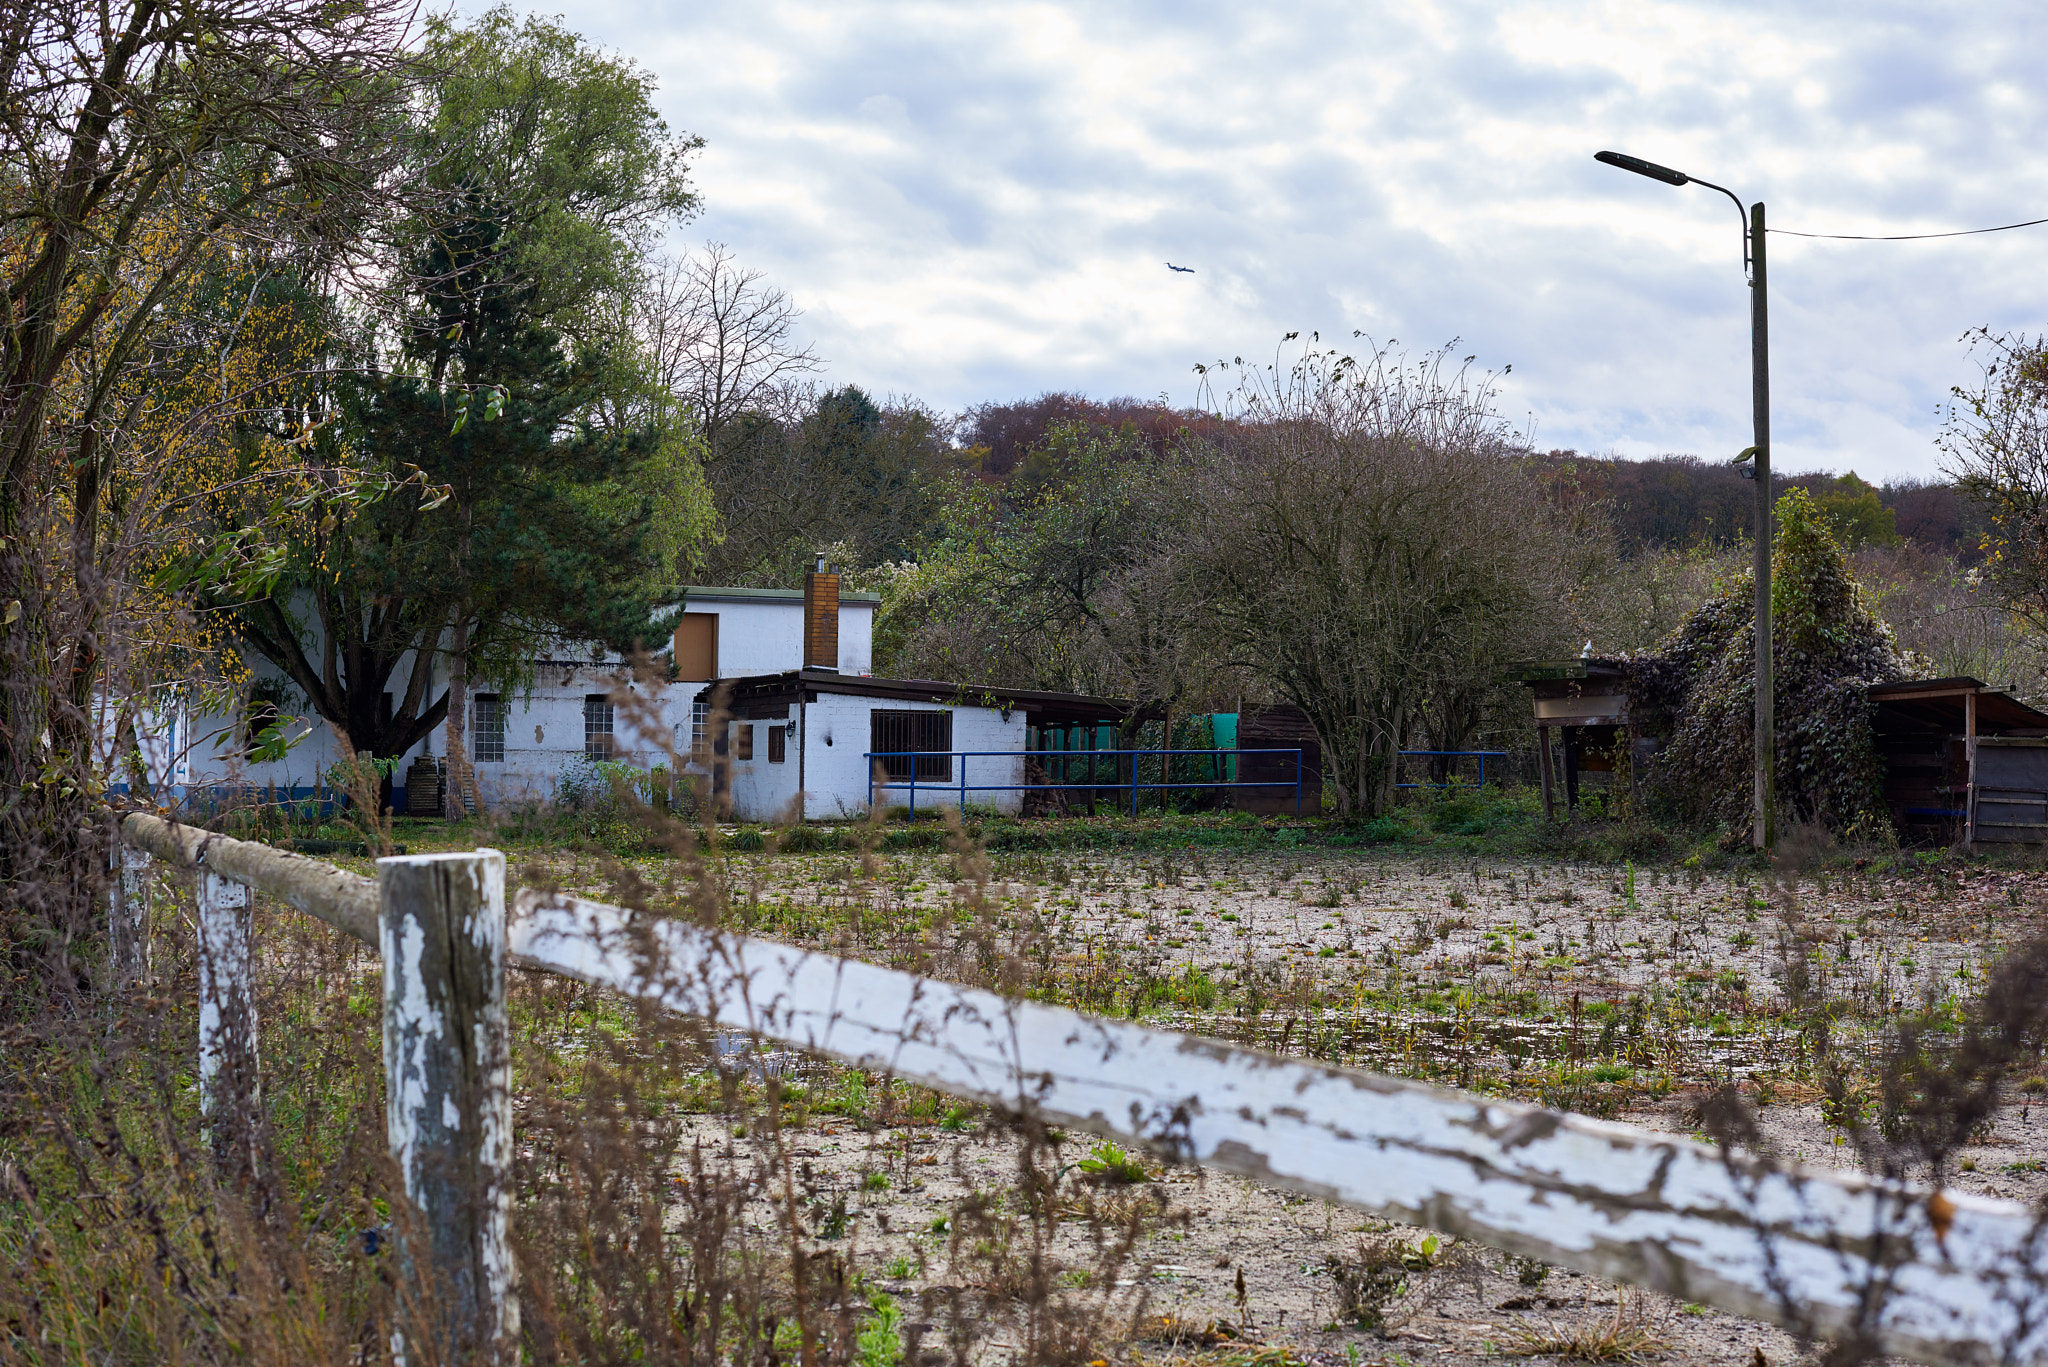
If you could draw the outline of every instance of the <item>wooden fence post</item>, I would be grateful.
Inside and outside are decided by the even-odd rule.
[[[419,1343],[418,1358],[436,1362],[494,1361],[513,1357],[519,1320],[509,1237],[511,1182],[511,1067],[505,985],[507,953],[503,854],[492,849],[467,853],[392,857],[378,860],[384,993],[383,1030],[388,1139],[411,1208],[393,1223],[401,1274],[400,1343]]]
[[[260,1106],[256,1013],[252,979],[251,895],[248,886],[204,868],[198,872],[199,1072],[201,1107],[207,1140],[223,1175],[232,1178],[249,1177],[255,1170],[256,1119]]]
[[[117,992],[130,989],[146,978],[150,967],[151,909],[149,883],[151,855],[122,841],[117,834],[111,853],[112,876],[108,887],[110,966],[112,985]]]

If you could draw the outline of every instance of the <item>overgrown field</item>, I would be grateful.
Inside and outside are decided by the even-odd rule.
[[[1902,1021],[1954,1031],[2001,955],[2042,932],[2048,877],[2014,864],[1832,854],[1766,871],[1741,861],[1581,863],[1379,841],[1333,846],[1324,827],[1255,825],[1232,845],[1172,840],[1170,825],[1112,827],[1110,848],[1079,848],[1069,821],[1054,848],[991,848],[959,829],[787,839],[728,831],[663,852],[586,832],[407,828],[413,848],[499,843],[518,883],[550,885],[1107,1015],[1705,1136],[1704,1098],[1732,1083],[1785,1157],[1847,1166],[1881,1121],[1886,1041]],[[537,1362],[1100,1362],[1143,1359],[1398,1361],[1514,1355],[1776,1363],[1803,1350],[1778,1331],[1361,1217],[1356,1213],[980,1111],[920,1088],[656,1017],[560,979],[516,974],[520,1245],[527,1358]],[[200,1148],[190,1072],[194,989],[187,893],[167,878],[159,890],[153,985],[105,1015],[13,1031],[0,1194],[0,1361],[380,1361],[395,1295],[378,1077],[378,972],[373,958],[290,912],[262,908],[266,1160],[252,1185],[222,1190]],[[2031,1108],[2048,1085],[2031,1057],[2003,1087],[2011,1103],[1945,1159],[1952,1184],[2032,1200],[2048,1194]]]

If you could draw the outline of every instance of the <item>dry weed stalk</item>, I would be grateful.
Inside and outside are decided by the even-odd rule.
[[[1569,1361],[1621,1363],[1640,1361],[1660,1353],[1670,1345],[1649,1326],[1640,1295],[1631,1297],[1625,1288],[1618,1292],[1614,1314],[1566,1326],[1553,1321],[1542,1324],[1521,1323],[1512,1327],[1506,1351],[1519,1356],[1549,1356]]]

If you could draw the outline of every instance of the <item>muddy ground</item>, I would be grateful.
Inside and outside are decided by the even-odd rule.
[[[1819,1167],[1854,1167],[1854,1145],[1822,1116],[1823,1069],[1866,1065],[1901,1011],[1967,1003],[2006,950],[2042,933],[2048,876],[2026,871],[1877,875],[1848,866],[1779,875],[1416,860],[1303,850],[1237,855],[995,857],[985,865],[938,855],[889,855],[864,872],[857,857],[734,855],[724,869],[730,920],[762,934],[893,960],[913,938],[960,934],[964,908],[1044,967],[1048,998],[1292,1053],[1560,1105],[1697,1138],[1697,1099],[1716,1084],[1736,1083],[1780,1156]],[[1077,1135],[1033,1160],[1071,1207],[1047,1245],[1060,1295],[1097,1309],[1102,1354],[1162,1357],[1272,1350],[1345,1363],[1555,1356],[1575,1335],[1581,1356],[1727,1364],[1796,1361],[1812,1352],[1765,1325],[1403,1229],[1226,1175],[1149,1167],[1145,1181],[1117,1184],[1079,1170],[1095,1140]],[[1014,1211],[1029,1188],[1015,1135],[974,1120],[966,1131],[819,1115],[789,1141],[811,1187],[837,1212],[832,1241],[872,1287],[900,1297],[929,1340],[955,1293],[1001,1280],[958,1236],[959,1211],[978,1194]],[[2038,1075],[2016,1080],[2007,1109],[1946,1177],[1955,1187],[2030,1202],[2048,1200],[2048,1134],[2033,1113],[2048,1086]],[[531,873],[603,894],[597,869],[552,861]],[[1103,1223],[1142,1230],[1124,1259],[1102,1255]],[[725,1118],[702,1116],[704,1142],[741,1152]],[[812,1062],[797,1070],[808,1089],[829,1091],[839,1070]],[[999,1362],[1018,1346],[1000,1332],[976,1356]],[[1363,1266],[1383,1273],[1363,1297],[1343,1290]],[[1834,1022],[1823,1050],[1810,1025],[1818,1002]],[[674,871],[652,862],[641,870],[657,889]]]

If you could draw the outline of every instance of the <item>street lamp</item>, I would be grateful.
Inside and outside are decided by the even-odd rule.
[[[1755,759],[1753,844],[1764,851],[1774,848],[1774,710],[1770,586],[1772,536],[1765,240],[1765,204],[1757,202],[1744,212],[1741,200],[1726,188],[1645,160],[1610,151],[1599,151],[1595,160],[1674,186],[1697,184],[1728,196],[1742,218],[1744,266],[1748,269],[1751,292],[1753,417],[1754,446],[1735,458],[1739,464],[1753,459],[1753,465],[1744,465],[1744,476],[1756,480],[1756,540],[1754,562],[1755,612]]]

